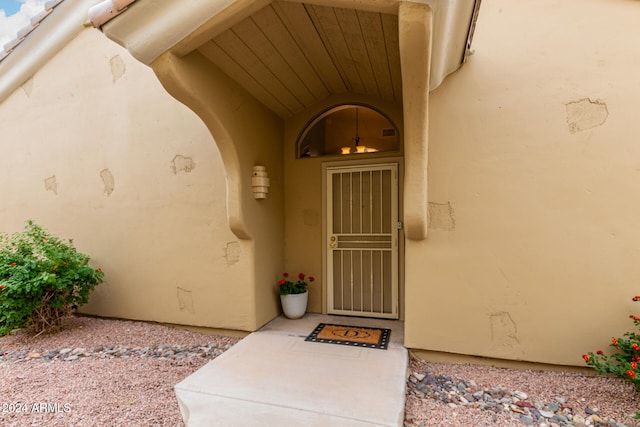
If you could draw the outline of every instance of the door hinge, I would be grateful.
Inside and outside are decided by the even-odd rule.
[[[397,224],[397,229],[399,230],[403,229],[403,225],[402,221],[398,221]]]

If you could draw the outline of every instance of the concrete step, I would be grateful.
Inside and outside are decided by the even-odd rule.
[[[308,314],[297,320],[278,318],[257,332],[252,333],[226,352],[175,386],[175,391],[187,427],[214,426],[403,426],[408,356],[402,342],[402,322]],[[304,339],[320,323],[328,323],[391,328],[391,341],[387,350],[360,348],[332,344],[305,342]]]

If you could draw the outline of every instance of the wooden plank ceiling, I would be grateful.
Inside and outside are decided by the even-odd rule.
[[[200,47],[199,51],[212,62],[274,112],[283,118],[288,118],[330,95],[351,92],[368,95],[399,103],[402,98],[397,16],[356,10],[335,8],[282,1],[271,4],[223,32]]]

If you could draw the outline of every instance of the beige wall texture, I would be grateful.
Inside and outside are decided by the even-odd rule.
[[[640,97],[640,57],[630,48],[640,37],[639,2],[590,0],[515,2],[508,0],[483,1],[474,41],[475,53],[462,68],[431,93],[429,159],[429,233],[426,241],[406,241],[406,346],[422,349],[557,364],[582,365],[581,354],[608,347],[609,339],[633,328],[627,316],[639,310],[630,299],[638,292],[640,243],[640,152],[637,104]]]
[[[252,242],[240,239],[230,231],[225,200],[225,174],[220,153],[207,128],[194,113],[168,95],[149,68],[132,59],[128,52],[110,41],[95,29],[86,29],[0,105],[0,201],[0,230],[8,232],[19,231],[29,217],[60,237],[73,238],[77,249],[92,256],[92,265],[103,267],[106,282],[99,285],[82,311],[96,315],[245,330],[255,329]]]
[[[251,308],[250,330],[255,330],[278,315],[280,308],[277,285],[283,263],[283,174],[282,157],[283,125],[282,120],[265,107],[196,51],[179,59],[169,52],[157,59],[152,66],[163,85],[174,97],[192,108],[204,121],[215,139],[223,160],[227,190],[228,221],[232,231],[247,248],[246,255],[251,261],[246,267],[250,278],[249,286],[241,291],[244,298],[242,303]],[[255,200],[251,186],[254,166],[265,166],[271,185],[266,199]],[[232,311],[236,300],[225,301]]]

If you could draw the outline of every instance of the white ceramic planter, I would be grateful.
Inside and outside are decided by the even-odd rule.
[[[296,294],[280,295],[281,302],[282,306],[285,316],[291,319],[296,319],[300,318],[305,314],[308,300],[308,291],[304,291],[306,292],[300,294]]]

